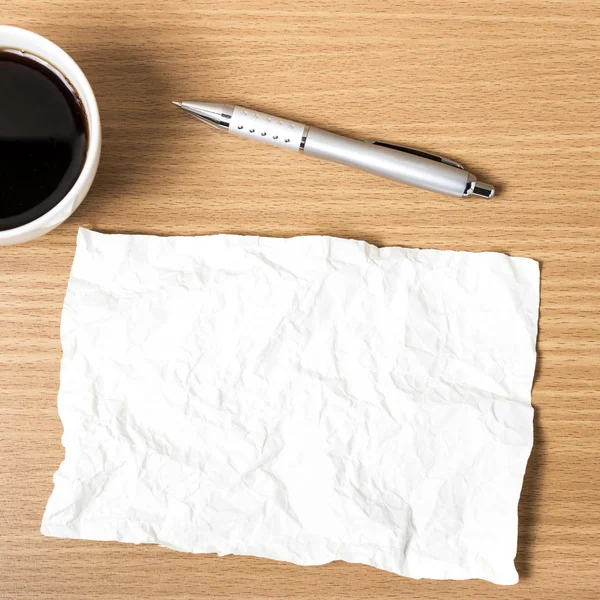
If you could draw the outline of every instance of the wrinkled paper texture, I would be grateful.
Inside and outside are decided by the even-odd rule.
[[[49,536],[157,544],[186,552],[252,555],[312,566],[336,560],[367,564],[412,578],[486,579],[499,584],[516,583],[517,506],[533,435],[531,396],[539,301],[539,269],[536,261],[499,254],[374,247],[364,242],[327,237],[267,238],[224,235],[185,238],[102,234],[80,230],[62,317],[63,356],[58,406],[64,429],[65,458],[54,478],[55,485],[43,518],[42,533]]]

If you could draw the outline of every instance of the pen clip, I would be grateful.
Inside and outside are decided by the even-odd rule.
[[[365,139],[364,142],[394,150],[404,152],[425,158],[464,170],[464,167],[459,163],[450,159],[431,153],[410,147],[375,140]]]

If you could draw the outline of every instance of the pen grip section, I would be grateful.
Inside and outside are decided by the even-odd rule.
[[[303,124],[241,107],[235,107],[231,119],[229,127],[229,133],[295,151],[299,151],[302,143],[303,132],[305,127]]]

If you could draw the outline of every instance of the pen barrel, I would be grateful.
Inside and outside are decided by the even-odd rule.
[[[366,142],[331,133],[311,126],[306,136],[304,154],[327,160],[362,170],[386,178],[435,192],[457,197],[464,196],[470,174],[465,170],[418,156],[379,146]]]

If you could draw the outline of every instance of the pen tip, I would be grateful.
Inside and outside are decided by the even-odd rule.
[[[182,102],[180,102],[172,101],[172,105],[173,104],[181,108],[182,108]]]

